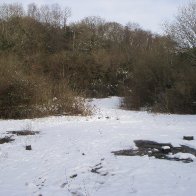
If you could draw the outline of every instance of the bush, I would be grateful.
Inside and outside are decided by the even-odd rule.
[[[196,84],[193,80],[193,82],[191,82],[191,74],[189,74],[189,78],[187,77],[183,79],[185,80],[176,80],[172,87],[170,89],[166,89],[162,94],[160,94],[157,100],[154,104],[152,108],[153,111],[158,112],[176,113],[179,114],[196,114],[196,101],[195,103],[196,97]],[[190,80],[189,82],[186,80]]]
[[[59,115],[63,114],[76,115],[86,115],[91,113],[85,104],[85,100],[81,98],[77,98],[77,94],[72,92],[69,88],[66,81],[64,80],[56,82],[53,81],[49,78],[44,77],[37,74],[35,75],[28,75],[21,71],[20,64],[15,57],[11,55],[5,58],[2,54],[0,62],[0,118],[9,119],[13,118],[14,119],[28,118],[41,117],[51,115]]]
[[[75,94],[73,94],[68,88],[59,96],[57,93],[55,98],[50,89],[54,88],[54,86],[46,84],[40,84],[30,81],[18,80],[13,83],[9,84],[9,85],[0,91],[0,118],[9,119],[33,118],[37,117],[41,117],[51,115],[85,115],[90,114],[85,104],[85,100],[81,98],[76,98]]]
[[[76,95],[67,88],[60,89],[64,92],[60,94],[56,93],[54,97],[52,90],[55,90],[55,85],[46,83],[40,80],[33,80],[15,79],[12,83],[8,84],[4,89],[0,89],[0,118],[9,119],[14,118],[12,119],[30,118],[41,117],[51,115],[85,115],[90,114],[85,104],[85,100],[81,98],[76,98]]]

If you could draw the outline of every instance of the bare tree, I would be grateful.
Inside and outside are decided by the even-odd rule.
[[[28,8],[27,15],[30,17],[34,18],[36,20],[40,21],[40,11],[36,4],[34,3],[30,4],[29,3]]]
[[[166,26],[166,33],[170,35],[178,44],[179,42],[180,47],[185,48],[195,48],[196,46],[196,2],[191,1],[187,6],[183,7],[180,8],[176,17],[175,16],[175,21],[170,24],[167,23],[165,26]]]
[[[128,22],[126,25],[126,27],[129,31],[133,31],[140,30],[143,28],[137,23],[133,22]]]
[[[104,25],[105,27],[105,35],[104,33],[105,38],[109,40],[114,42],[119,43],[123,40],[123,33],[124,29],[122,25],[116,22],[108,22]]]
[[[47,5],[42,5],[40,8],[40,16],[41,14],[40,18],[41,22],[48,24],[51,22],[51,18],[50,7]]]
[[[51,22],[54,27],[60,27],[62,22],[63,14],[63,12],[61,8],[58,4],[54,4],[52,5],[51,6],[51,12],[50,10],[51,14]]]
[[[71,9],[69,7],[65,7],[62,11],[62,24],[64,28],[66,27],[68,18],[72,17],[71,16]]]
[[[68,19],[71,15],[71,9],[67,7],[63,8],[63,9],[57,4],[47,5],[43,5],[39,8],[34,4],[30,4],[28,7],[28,15],[34,18],[43,23],[49,24],[55,27],[66,27],[67,21]]]
[[[2,4],[0,7],[0,19],[3,20],[7,21],[9,18],[14,17],[21,17],[25,15],[25,12],[23,8],[22,4],[14,3],[12,4]]]

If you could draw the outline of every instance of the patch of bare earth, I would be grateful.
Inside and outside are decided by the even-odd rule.
[[[13,141],[15,140],[10,137],[6,136],[7,137],[0,138],[0,144],[8,143]]]
[[[162,159],[174,161],[181,161],[185,163],[189,163],[193,161],[191,158],[183,159],[182,159],[175,157],[167,156],[170,155],[174,155],[177,153],[188,153],[194,155],[196,158],[196,149],[192,148],[189,147],[185,145],[181,145],[180,147],[175,147],[169,143],[160,143],[152,141],[144,140],[134,140],[135,144],[137,147],[137,149],[129,149],[117,151],[115,151],[111,152],[115,155],[120,156],[142,156],[147,155],[150,157],[154,157],[158,159]]]
[[[7,134],[11,134],[19,136],[21,136],[34,135],[39,134],[39,131],[33,131],[27,130],[23,130],[21,131],[7,131]]]

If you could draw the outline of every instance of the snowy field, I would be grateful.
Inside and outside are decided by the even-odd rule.
[[[40,134],[31,136],[21,136],[13,135],[14,141],[10,143],[0,144],[0,196],[36,196],[40,195],[45,196],[127,196],[131,195],[144,196],[196,196],[196,160],[194,159],[192,163],[186,163],[175,161],[162,160],[147,156],[139,157],[134,157],[114,156],[111,152],[117,150],[135,148],[134,140],[138,140],[143,139],[166,143],[168,142],[175,146],[182,144],[196,148],[196,140],[190,141],[183,140],[183,135],[193,135],[196,139],[196,115],[174,115],[152,114],[145,112],[137,112],[118,109],[120,99],[116,97],[104,99],[94,99],[91,104],[97,107],[96,113],[91,117],[52,117],[30,120],[0,120],[0,137],[6,137],[8,131],[12,131],[30,129],[33,131],[40,131]],[[24,150],[26,145],[32,145],[32,151]]]

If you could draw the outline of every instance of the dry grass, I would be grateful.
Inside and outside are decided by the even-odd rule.
[[[10,137],[7,136],[3,138],[0,138],[0,144],[8,143],[13,141],[15,140]]]

